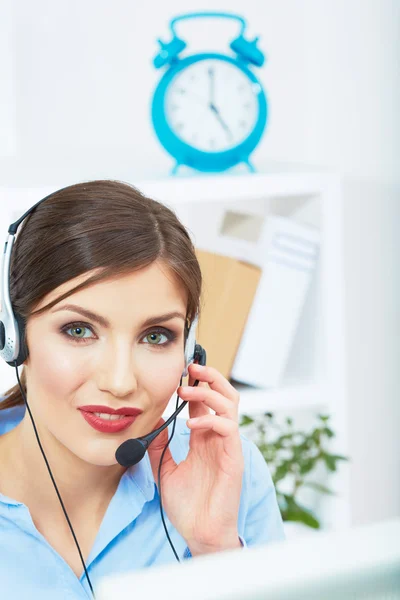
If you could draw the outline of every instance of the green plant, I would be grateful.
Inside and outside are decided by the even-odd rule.
[[[319,463],[323,463],[329,471],[333,472],[337,470],[337,461],[348,460],[345,456],[329,453],[326,446],[328,441],[336,435],[329,426],[329,415],[318,415],[316,425],[308,432],[294,429],[293,419],[288,417],[284,420],[284,424],[279,424],[273,413],[267,412],[254,418],[247,415],[242,415],[239,425],[241,429],[251,425],[256,431],[256,437],[250,437],[258,447],[269,467],[275,486],[277,497],[283,520],[300,522],[312,528],[319,529],[321,524],[311,510],[300,504],[297,497],[299,490],[303,487],[309,487],[320,493],[334,495],[333,491],[316,481],[309,480],[309,476],[313,473]],[[290,492],[281,490],[284,479],[292,481]],[[270,435],[275,431],[275,436]]]

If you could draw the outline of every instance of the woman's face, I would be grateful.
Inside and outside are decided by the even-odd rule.
[[[115,451],[124,440],[146,434],[154,429],[168,402],[179,384],[184,365],[184,329],[187,301],[186,293],[163,264],[157,262],[136,272],[113,279],[99,282],[66,298],[38,316],[34,315],[27,319],[27,340],[29,355],[25,363],[28,391],[28,401],[39,431],[51,436],[81,459],[91,464],[105,466],[116,464]],[[118,432],[103,432],[96,429],[84,418],[81,406],[100,405],[115,409],[135,407],[143,410],[128,427]],[[38,310],[94,273],[90,272],[71,280],[52,291],[34,308]],[[78,309],[66,310],[66,306],[71,304],[96,314],[108,323],[101,323],[80,313]],[[161,317],[174,312],[172,317]]]

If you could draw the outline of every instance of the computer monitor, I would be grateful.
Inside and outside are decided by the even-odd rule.
[[[151,567],[130,573],[103,578],[96,593],[97,600],[161,600],[364,600],[400,600],[400,518],[358,527],[339,532],[322,532],[318,535],[300,538],[199,556],[178,563]]]

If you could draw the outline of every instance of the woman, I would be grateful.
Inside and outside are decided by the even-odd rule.
[[[238,392],[213,366],[189,365],[189,385],[199,379],[199,387],[179,386],[184,366],[184,345],[188,329],[199,310],[201,273],[189,235],[171,210],[128,185],[114,181],[95,181],[66,187],[47,198],[22,223],[13,249],[10,278],[11,300],[15,312],[25,318],[28,353],[20,378],[41,442],[82,553],[81,558],[42,455],[18,384],[6,393],[0,405],[0,577],[2,598],[87,598],[102,576],[176,561],[162,524],[157,479],[161,454],[167,444],[172,425],[155,438],[141,462],[127,469],[116,462],[115,451],[126,440],[147,434],[165,422],[161,416],[175,391],[188,403],[191,422],[178,417],[174,436],[167,448],[161,466],[161,500],[171,542],[181,559],[285,538],[270,472],[258,448],[238,431]]]

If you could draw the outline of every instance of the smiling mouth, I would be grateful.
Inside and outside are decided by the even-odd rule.
[[[112,414],[96,412],[90,413],[100,418],[106,420],[120,420],[127,417],[129,415]]]
[[[134,423],[138,415],[133,415],[115,414],[87,411],[80,409],[79,411],[87,423],[94,429],[103,433],[117,433],[126,429]]]

